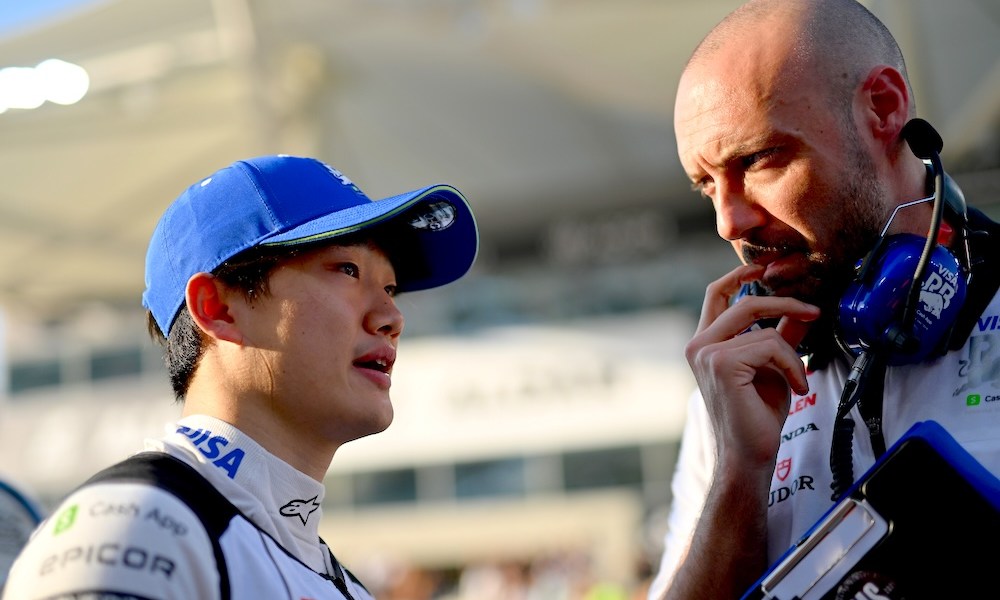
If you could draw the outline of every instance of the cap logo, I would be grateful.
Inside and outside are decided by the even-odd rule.
[[[363,195],[360,189],[345,175],[336,169],[329,165],[321,162],[326,169],[346,187],[352,188],[355,192],[355,193]]]
[[[419,230],[440,231],[448,228],[454,223],[457,212],[454,206],[447,202],[442,202],[429,203],[422,212],[417,213],[409,220],[409,225],[415,229]]]

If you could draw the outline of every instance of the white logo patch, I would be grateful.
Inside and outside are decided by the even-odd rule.
[[[919,298],[923,305],[924,312],[936,318],[941,318],[942,312],[950,306],[951,301],[957,290],[956,287],[957,275],[943,266],[938,266],[938,273],[930,272],[926,278],[919,294]]]
[[[343,185],[348,186],[354,186],[354,183],[345,175],[338,170],[324,163],[324,167],[335,177],[340,180]]]
[[[411,219],[409,223],[412,228],[420,230],[438,231],[443,230],[449,227],[454,223],[457,212],[454,206],[447,202],[441,202],[429,204],[423,212],[415,214]]]

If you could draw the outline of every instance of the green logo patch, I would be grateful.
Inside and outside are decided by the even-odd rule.
[[[58,535],[71,528],[75,521],[78,510],[78,505],[75,504],[68,507],[59,514],[56,518],[53,529],[53,535]]]
[[[967,406],[975,406],[981,404],[981,398],[980,394],[971,394],[967,396],[966,401]]]

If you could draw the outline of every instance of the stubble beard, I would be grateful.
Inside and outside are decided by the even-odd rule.
[[[881,186],[870,158],[856,142],[851,149],[853,164],[845,172],[849,174],[832,192],[830,200],[844,207],[838,212],[839,222],[830,230],[836,232],[825,249],[810,251],[808,275],[805,279],[812,287],[803,289],[801,299],[816,304],[826,311],[838,308],[841,297],[850,283],[856,277],[856,265],[876,244],[884,219],[881,209],[885,194]]]
[[[880,208],[883,203],[884,193],[880,185],[871,159],[862,149],[855,136],[851,135],[849,140],[852,163],[844,172],[850,174],[832,188],[823,200],[830,206],[839,207],[829,212],[829,221],[835,224],[827,230],[834,232],[824,248],[807,247],[795,248],[793,244],[787,246],[788,251],[802,253],[808,263],[804,274],[792,280],[775,280],[762,282],[768,293],[794,297],[818,306],[827,314],[833,314],[838,309],[841,296],[855,276],[855,265],[876,244],[884,217]],[[742,249],[745,262],[751,262],[755,253],[763,250],[763,246],[748,245]]]

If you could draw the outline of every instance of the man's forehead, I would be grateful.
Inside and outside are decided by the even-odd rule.
[[[689,81],[688,85],[680,87],[674,113],[675,131],[678,137],[678,143],[690,140],[686,138],[700,139],[702,143],[725,136],[734,123],[743,123],[752,111],[761,109],[759,95],[744,87],[734,86],[718,78],[706,78]]]
[[[772,118],[801,104],[814,103],[821,86],[805,85],[801,79],[787,76],[800,70],[779,57],[772,57],[768,60],[754,60],[753,53],[734,54],[731,60],[727,60],[720,54],[716,60],[689,65],[680,79],[674,110],[675,130],[677,134],[696,134],[716,125],[722,127],[746,126],[750,119]]]

